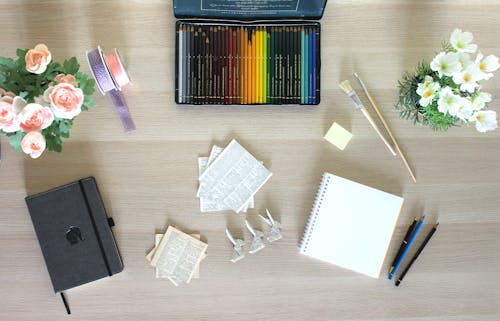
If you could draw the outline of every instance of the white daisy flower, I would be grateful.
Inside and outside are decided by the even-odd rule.
[[[464,121],[466,121],[472,116],[473,112],[472,105],[469,99],[468,99],[464,97],[459,97],[456,104],[453,105],[448,111],[450,115],[455,116],[459,118]]]
[[[457,50],[457,52],[461,52],[474,53],[477,49],[477,45],[471,43],[473,39],[473,37],[472,33],[468,32],[463,32],[459,29],[455,29],[452,33],[450,38],[450,42],[453,47],[453,48]]]
[[[476,64],[471,64],[464,70],[460,72],[453,73],[453,81],[458,85],[460,85],[460,91],[466,91],[472,93],[479,87],[478,81],[484,79],[482,74]]]
[[[438,103],[437,101],[439,111],[444,114],[448,113],[450,109],[455,108],[455,106],[459,103],[459,99],[462,98],[458,95],[454,94],[451,88],[447,86],[440,91],[439,96]]]
[[[480,92],[472,98],[472,109],[475,110],[479,110],[483,109],[486,105],[486,103],[488,103],[492,101],[492,97],[491,94],[484,92]]]
[[[419,99],[419,104],[424,107],[425,107],[430,104],[433,100],[435,96],[435,94],[439,91],[440,87],[439,83],[435,82],[434,82],[432,77],[427,75],[424,79],[424,83],[419,83],[418,87],[416,91],[421,97],[420,101]]]
[[[455,73],[461,71],[461,64],[458,59],[458,55],[455,53],[449,53],[441,52],[434,58],[430,64],[430,66],[433,71],[437,71],[440,78],[444,75],[451,76]]]
[[[476,129],[480,132],[484,132],[493,130],[497,128],[498,127],[497,122],[497,118],[496,120],[497,115],[495,111],[487,110],[489,111],[478,111],[475,113],[473,115],[469,120],[470,121],[475,121]]]
[[[463,52],[456,52],[457,58],[461,66],[461,70],[463,70],[467,68],[472,62],[471,56],[467,53]]]
[[[489,79],[493,77],[493,76],[492,72],[496,71],[500,66],[499,59],[498,57],[494,55],[490,55],[486,57],[483,58],[483,53],[479,52],[474,63],[478,65],[478,69],[483,73],[483,79]]]

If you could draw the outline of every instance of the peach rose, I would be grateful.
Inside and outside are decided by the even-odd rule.
[[[36,159],[42,154],[46,147],[46,143],[45,139],[41,133],[37,131],[33,131],[26,134],[21,141],[21,147],[24,153],[28,154],[31,158]]]
[[[6,133],[17,132],[20,128],[15,109],[11,102],[0,100],[0,129]]]
[[[15,96],[15,94],[11,92],[7,92],[2,88],[0,88],[0,101],[2,101],[13,104],[13,100]]]
[[[58,74],[54,79],[55,82],[60,83],[67,83],[73,85],[74,87],[78,87],[76,80],[76,79],[73,75],[67,74],[69,75],[62,74]]]
[[[82,90],[73,86],[73,85],[66,83],[60,83],[53,88],[49,95],[50,100],[52,108],[56,117],[67,119],[72,119],[81,112],[81,107],[83,103],[84,97]]]
[[[35,48],[28,51],[25,56],[26,65],[26,69],[30,72],[36,74],[41,74],[46,71],[47,66],[51,61],[51,54],[46,45],[42,44],[37,44]]]
[[[25,132],[40,131],[46,128],[51,125],[54,119],[54,116],[50,108],[37,104],[32,103],[26,105],[20,112],[17,116],[19,123],[20,128]]]

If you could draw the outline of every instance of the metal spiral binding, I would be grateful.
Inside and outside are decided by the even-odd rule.
[[[306,252],[307,250],[309,239],[312,232],[316,223],[317,216],[320,208],[325,196],[326,191],[330,181],[330,175],[324,172],[322,180],[317,192],[311,209],[311,213],[306,226],[301,242],[300,248],[300,252]]]

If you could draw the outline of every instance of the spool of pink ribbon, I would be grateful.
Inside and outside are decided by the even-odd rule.
[[[113,54],[105,55],[100,47],[97,48],[86,53],[90,68],[95,79],[99,89],[103,95],[110,92],[110,96],[122,123],[125,132],[129,132],[136,129],[135,125],[132,119],[127,106],[121,93],[123,87],[130,83],[130,79],[122,63],[117,48]]]

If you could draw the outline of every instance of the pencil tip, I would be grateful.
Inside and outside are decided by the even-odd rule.
[[[397,281],[396,279],[395,286],[397,286],[398,287],[400,283],[400,282],[399,278]]]

